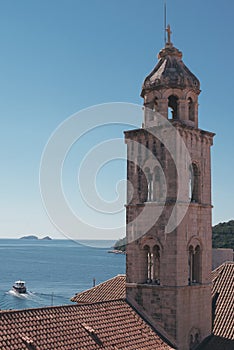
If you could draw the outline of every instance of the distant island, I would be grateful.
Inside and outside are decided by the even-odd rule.
[[[39,240],[39,238],[37,236],[33,235],[27,235],[29,236],[24,236],[19,239],[32,240]],[[52,240],[52,238],[48,236],[46,236],[40,239],[41,240]]]

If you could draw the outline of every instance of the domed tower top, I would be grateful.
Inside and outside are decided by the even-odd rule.
[[[171,39],[171,32],[169,24],[167,28],[167,41],[164,48],[159,52],[158,57],[159,60],[156,66],[150,74],[146,78],[143,83],[141,95],[144,99],[144,106],[152,110],[161,114],[166,118],[178,120],[186,124],[194,127],[198,127],[198,96],[200,92],[200,82],[192,72],[185,65],[182,60],[182,52],[173,46]],[[148,113],[151,115],[148,119],[146,112],[145,119],[145,127],[149,127],[154,125],[152,118],[152,113]]]

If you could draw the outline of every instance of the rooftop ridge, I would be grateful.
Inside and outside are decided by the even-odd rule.
[[[92,303],[100,300],[104,301],[105,300],[112,300],[121,299],[125,298],[125,294],[123,291],[125,287],[125,282],[126,276],[122,274],[123,275],[118,275],[107,280],[87,290],[80,292],[76,293],[70,300],[73,302],[78,302],[76,303],[83,304]]]
[[[0,318],[1,320],[1,316],[5,314],[11,314],[15,313],[15,314],[27,312],[34,312],[42,310],[54,310],[58,309],[58,310],[70,308],[75,308],[79,307],[79,308],[87,306],[92,306],[94,307],[96,305],[105,303],[106,304],[108,303],[125,302],[125,298],[118,298],[120,299],[111,300],[99,301],[81,304],[70,304],[51,306],[45,306],[32,308],[18,309],[12,309],[0,310]]]

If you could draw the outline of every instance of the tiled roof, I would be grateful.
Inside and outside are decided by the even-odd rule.
[[[113,300],[120,299],[124,299],[126,295],[125,288],[126,280],[126,276],[124,275],[119,275],[106,281],[92,288],[80,293],[77,293],[73,298],[72,296],[71,301],[79,303],[93,303],[101,301]]]
[[[116,300],[84,305],[79,304],[56,307],[51,307],[36,309],[5,311],[0,311],[0,349],[9,350],[21,350],[25,349],[38,350],[69,350],[73,349],[86,350],[102,349],[111,350],[122,350],[126,349],[131,350],[168,350],[172,348],[163,341],[156,333],[136,312],[125,300]]]
[[[201,349],[208,350],[234,350],[234,262],[226,262],[212,272],[212,277],[213,285],[212,289],[213,305],[213,331],[214,335],[205,341],[207,343],[202,345]],[[125,298],[125,276],[121,275],[105,282],[96,287],[76,295],[72,300],[78,302],[89,302],[107,300],[115,300],[115,294],[121,296],[121,298]]]
[[[213,308],[213,336],[205,343],[201,349],[208,350],[234,350],[234,262],[228,262],[223,264],[216,269],[212,273],[212,283],[213,281],[212,294],[213,300],[212,304]]]
[[[214,326],[213,331],[215,335],[223,337],[234,340],[234,262],[223,263],[218,269],[214,270],[212,278],[213,282],[212,295],[215,301],[214,309],[215,315]]]

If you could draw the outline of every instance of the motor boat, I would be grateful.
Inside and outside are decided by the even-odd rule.
[[[20,280],[17,281],[16,280],[13,286],[12,285],[13,290],[21,294],[22,293],[26,293],[26,289],[25,282]]]

